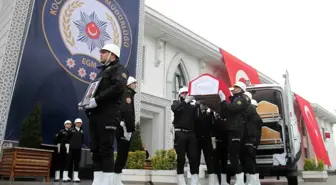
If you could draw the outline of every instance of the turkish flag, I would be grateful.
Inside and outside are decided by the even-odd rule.
[[[255,69],[242,61],[229,53],[222,49],[220,49],[220,50],[228,72],[230,80],[232,86],[237,82],[239,81],[243,82],[248,85],[249,84],[260,84],[260,81],[258,73]]]
[[[300,96],[296,94],[295,95],[295,96],[299,105],[301,112],[302,115],[309,134],[312,145],[317,159],[319,159],[323,160],[325,164],[329,166],[331,165],[328,154],[327,154],[323,139],[322,138],[317,122],[315,118],[314,112],[311,106],[310,102],[309,102]]]

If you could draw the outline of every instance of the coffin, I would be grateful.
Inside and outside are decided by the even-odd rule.
[[[265,101],[261,101],[258,103],[257,112],[260,116],[262,118],[275,118],[280,116],[279,111],[279,110],[278,106],[269,102]]]
[[[220,99],[218,95],[219,89],[220,91],[221,89],[226,96],[227,99],[230,95],[230,92],[228,86],[221,80],[209,74],[204,74],[189,82],[188,90],[190,95],[195,97],[196,101],[204,101],[205,103],[208,107],[218,113],[220,109],[219,106]]]
[[[260,143],[262,145],[274,144],[278,144],[282,143],[281,136],[280,132],[277,131],[270,128],[266,126],[263,126],[262,129],[262,133]]]

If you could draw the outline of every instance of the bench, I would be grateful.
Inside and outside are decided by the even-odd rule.
[[[30,177],[37,178],[41,177],[45,178],[45,181],[48,182],[50,181],[50,169],[53,150],[31,149],[32,148],[15,147],[11,148],[7,148],[3,149],[2,163],[0,165],[0,175],[5,177],[9,177],[10,181],[13,181],[17,177]]]

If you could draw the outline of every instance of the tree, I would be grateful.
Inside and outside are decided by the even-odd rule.
[[[40,146],[42,142],[42,135],[41,116],[41,104],[37,103],[34,108],[32,112],[30,114],[25,120],[22,125],[21,136],[20,135],[19,145],[20,147],[33,148],[40,148]]]
[[[135,127],[135,132],[134,130],[133,136],[131,142],[131,147],[130,151],[134,152],[135,151],[140,151],[144,150],[143,145],[142,139],[141,138],[140,125],[138,122]]]

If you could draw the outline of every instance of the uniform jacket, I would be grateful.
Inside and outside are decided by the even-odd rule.
[[[220,111],[221,117],[226,118],[226,126],[227,130],[230,130],[243,131],[244,127],[245,120],[245,116],[244,115],[247,108],[248,104],[247,100],[240,94],[239,95],[235,95],[234,98],[229,98],[232,99],[231,103],[225,100],[221,102]]]
[[[172,110],[174,114],[174,118],[173,123],[175,128],[185,129],[194,131],[194,124],[196,113],[196,108],[195,106],[185,102],[184,100],[175,100],[171,106],[171,110]]]
[[[101,66],[101,71],[98,75],[96,79],[101,80],[99,84],[98,88],[94,96],[97,104],[96,108],[86,110],[86,112],[89,117],[94,116],[97,120],[99,122],[103,124],[110,123],[115,124],[115,127],[119,125],[121,118],[121,100],[126,87],[128,77],[128,73],[125,67],[119,63],[119,59],[118,61],[112,62],[108,65]]]
[[[128,132],[134,132],[135,130],[135,116],[134,99],[134,95],[137,93],[132,89],[127,87],[123,95],[122,100],[121,106],[122,112],[122,119],[125,123],[127,131]]]
[[[263,124],[262,120],[257,112],[255,107],[251,104],[249,104],[246,110],[245,116],[246,118],[246,127],[247,131],[246,132],[248,137],[255,137],[260,136],[261,132],[261,128]]]
[[[81,149],[84,141],[84,133],[82,128],[81,127],[78,131],[76,128],[77,127],[73,127],[72,129],[71,127],[70,134],[70,149],[77,149],[75,150]]]
[[[196,105],[196,111],[195,124],[195,128],[196,136],[201,136],[210,137],[213,135],[214,123],[214,117],[213,112],[208,112],[207,110],[203,111],[201,110],[200,105]]]
[[[61,146],[64,146],[65,144],[69,144],[71,132],[71,129],[64,129],[66,128],[62,129],[56,134],[55,140],[55,144],[61,144]]]

